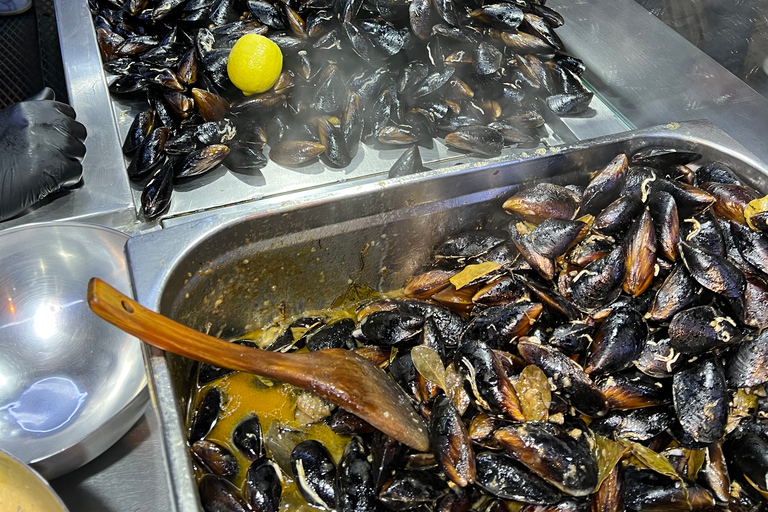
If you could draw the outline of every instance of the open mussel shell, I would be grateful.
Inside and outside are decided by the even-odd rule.
[[[335,484],[336,467],[328,451],[318,440],[307,440],[298,444],[291,453],[291,465],[295,482],[301,494],[308,503],[323,509],[334,509],[336,502]]]

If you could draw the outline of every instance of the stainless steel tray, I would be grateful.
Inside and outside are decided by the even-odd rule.
[[[350,282],[385,290],[402,286],[410,275],[429,260],[433,246],[449,234],[487,224],[509,222],[499,205],[523,182],[538,179],[567,181],[586,180],[586,174],[603,166],[619,152],[632,153],[643,147],[660,145],[699,152],[706,158],[725,162],[755,188],[768,191],[768,168],[740,145],[708,122],[697,121],[641,130],[548,149],[544,154],[462,165],[419,175],[318,193],[297,205],[268,201],[234,207],[207,218],[135,237],[128,242],[127,251],[138,300],[147,306],[199,330],[228,338],[273,318],[282,303],[289,315],[309,307],[325,307],[346,290]],[[183,430],[191,362],[155,349],[145,349],[152,396],[158,408],[175,507],[183,512],[200,509]]]
[[[136,114],[147,108],[146,100],[109,95],[106,77],[102,67],[92,21],[85,0],[70,1],[56,0],[57,18],[62,36],[61,44],[71,98],[79,116],[89,128],[88,158],[83,162],[87,186],[69,199],[79,200],[86,196],[114,195],[114,200],[134,211],[127,212],[135,218],[140,208],[141,185],[128,182],[126,170],[129,160],[122,155],[120,147]],[[270,161],[260,175],[251,176],[230,172],[222,166],[190,182],[175,186],[171,206],[161,219],[174,219],[190,213],[206,211],[224,206],[286,195],[332,185],[343,187],[361,180],[376,180],[386,176],[387,171],[403,152],[404,148],[376,149],[361,144],[358,154],[346,169],[332,169],[319,162],[297,169],[282,167]],[[548,113],[547,122],[542,129],[542,143],[538,147],[525,149],[511,148],[505,150],[504,155],[509,156],[564,143],[571,143],[585,138],[625,131],[632,128],[596,95],[592,102],[590,114],[582,117],[559,117]],[[422,150],[423,161],[430,169],[443,168],[462,162],[480,162],[485,160],[449,148],[439,139],[432,150]],[[120,222],[127,224],[126,212],[122,212]],[[147,229],[139,216],[139,230]],[[114,225],[108,218],[105,224]]]

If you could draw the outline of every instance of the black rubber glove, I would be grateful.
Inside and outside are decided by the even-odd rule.
[[[11,105],[0,112],[0,221],[11,218],[60,188],[74,186],[80,181],[82,174],[81,160],[85,154],[86,128],[75,120],[75,112],[70,106],[53,100],[53,92],[47,88],[29,100]]]

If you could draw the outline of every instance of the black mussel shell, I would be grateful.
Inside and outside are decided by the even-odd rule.
[[[261,424],[259,418],[255,415],[251,415],[240,421],[233,431],[232,436],[232,440],[233,444],[248,460],[253,461],[259,458],[263,455],[263,445]]]
[[[733,298],[738,297],[742,295],[746,285],[744,276],[740,270],[734,266],[731,262],[720,256],[696,245],[681,241],[680,246],[684,264],[691,276],[702,286],[716,293]]]
[[[185,179],[201,175],[213,169],[217,166],[226,158],[229,153],[229,148],[221,144],[213,144],[189,154],[185,157],[177,161],[174,165],[174,179]]]
[[[122,147],[123,152],[127,155],[134,153],[141,145],[150,133],[155,128],[155,114],[153,110],[149,109],[141,112],[135,117],[129,129]]]
[[[599,328],[590,347],[590,352],[587,359],[586,373],[591,374],[609,373],[623,370],[629,368],[641,353],[645,344],[647,335],[647,327],[640,313],[630,307],[615,307]]]
[[[392,166],[389,170],[388,177],[391,178],[406,176],[418,173],[426,170],[423,165],[419,149],[417,145],[413,145],[405,151]]]
[[[589,227],[587,224],[581,221],[574,221],[562,219],[550,218],[544,221],[535,228],[531,234],[531,241],[534,250],[543,256],[550,258],[556,258],[564,254],[568,251],[587,234]]]
[[[353,334],[356,326],[354,320],[349,318],[345,318],[323,326],[309,334],[307,338],[306,345],[308,350],[313,351],[332,348],[345,348],[350,350],[356,347],[356,343]]]
[[[505,201],[503,208],[507,211],[523,218],[524,220],[538,224],[550,217],[569,220],[573,219],[579,207],[579,197],[571,191],[561,186],[549,183],[540,183],[532,187],[524,190],[514,195]]]
[[[261,512],[279,512],[282,492],[282,484],[281,471],[277,464],[271,460],[262,458],[254,461],[248,469],[246,475],[243,485],[243,494],[251,510]]]
[[[308,503],[315,506],[330,510],[335,508],[336,501],[335,486],[336,467],[328,451],[318,440],[306,440],[295,446],[291,454],[291,466],[293,471],[294,479],[301,494]]]
[[[449,492],[449,488],[444,480],[437,475],[434,471],[405,469],[396,472],[383,486],[378,495],[379,500],[389,510],[411,510],[420,505],[425,506],[433,503]]]
[[[706,357],[690,364],[673,375],[673,402],[678,419],[684,432],[697,442],[708,444],[715,442],[721,438],[725,432],[729,399],[726,380],[720,361],[712,357]]]
[[[575,322],[577,323],[570,323],[556,327],[547,341],[548,344],[556,348],[561,352],[568,355],[578,353],[586,349],[592,342],[595,330],[595,326],[587,324]]]
[[[551,111],[558,115],[576,115],[586,112],[593,97],[593,93],[588,93],[578,92],[576,93],[557,94],[546,97],[546,103]]]
[[[648,205],[656,232],[656,237],[660,254],[670,261],[675,261],[677,257],[678,244],[680,240],[680,220],[676,204],[673,197],[668,193],[664,191],[658,191],[648,200]]]
[[[237,459],[233,453],[225,447],[217,443],[205,439],[201,439],[191,444],[191,450],[194,461],[202,467],[206,472],[230,479],[234,479],[238,472],[238,464]]]
[[[409,314],[398,311],[376,311],[366,316],[360,324],[360,329],[363,343],[384,346],[400,346],[415,342],[417,336],[423,328],[424,320],[422,316]]]
[[[685,482],[686,492],[684,493],[681,485],[673,480],[652,470],[639,468],[630,465],[626,467],[624,483],[625,495],[625,506],[630,510],[636,511],[653,510],[662,510],[672,512],[688,510],[701,511],[714,506],[714,500],[710,493],[702,487],[691,482]]]
[[[581,211],[585,213],[597,214],[610,203],[615,200],[624,184],[625,179],[628,167],[628,160],[625,154],[621,154],[616,157],[603,168],[595,172],[583,194],[581,200]]]
[[[211,430],[217,421],[222,408],[222,395],[219,387],[211,387],[202,397],[192,416],[189,429],[188,436],[189,443],[193,444],[199,440],[203,439]]]
[[[523,465],[502,452],[490,452],[486,451],[477,455],[476,459],[477,473],[477,484],[489,493],[502,499],[534,504],[551,504],[559,502],[562,498],[562,494],[554,487],[532,473]]]
[[[579,307],[589,310],[603,307],[617,298],[620,293],[626,270],[624,251],[621,246],[617,246],[609,253],[603,257],[594,261],[587,266],[572,279],[570,285],[570,299]]]
[[[698,306],[681,311],[674,316],[670,322],[668,329],[671,346],[678,352],[685,354],[697,354],[737,343],[741,338],[741,332],[734,320],[710,306]]]
[[[768,331],[763,331],[762,333],[746,337],[730,355],[726,364],[726,376],[731,387],[738,388],[758,386],[768,381]]]
[[[642,203],[639,197],[632,195],[623,195],[604,208],[600,213],[596,215],[591,228],[601,234],[608,236],[614,236],[626,231],[638,216],[642,210]]]
[[[373,484],[372,468],[365,452],[362,440],[356,436],[347,444],[338,466],[336,487],[337,505],[338,510],[375,510],[377,505],[377,494]]]
[[[455,362],[457,367],[465,377],[469,379],[476,399],[481,406],[496,414],[502,414],[511,420],[523,421],[524,417],[513,385],[503,368],[500,360],[486,344],[470,340],[465,340],[456,351]]]
[[[541,313],[542,304],[523,301],[521,302],[513,302],[500,306],[492,306],[484,309],[470,321],[460,339],[467,340],[480,341],[492,348],[508,349],[514,338],[525,335]]]
[[[640,150],[632,155],[632,163],[657,168],[663,170],[674,165],[685,165],[701,157],[700,154],[691,152],[678,150],[673,148],[661,147],[649,147]]]
[[[449,397],[442,395],[435,402],[432,408],[430,423],[430,440],[436,461],[442,470],[452,482],[461,487],[465,487],[475,482],[475,460],[474,451],[466,428],[459,412]]]
[[[141,180],[163,163],[165,159],[165,155],[163,149],[170,132],[169,128],[163,127],[156,127],[147,137],[138,149],[127,170],[130,179],[135,180]]]
[[[605,396],[610,409],[625,410],[636,409],[666,404],[671,401],[668,387],[658,380],[636,370],[632,370],[615,374],[602,376],[596,380],[596,384]]]
[[[683,264],[678,263],[664,281],[657,291],[653,301],[650,306],[648,313],[648,319],[659,322],[669,320],[673,315],[689,306],[699,298],[701,289],[696,282],[690,275]]]
[[[587,431],[569,432],[562,427],[551,423],[529,422],[516,426],[503,427],[495,432],[494,437],[509,455],[526,466],[531,471],[566,494],[574,496],[585,496],[593,492],[598,482],[598,464],[587,437]]]
[[[624,411],[611,411],[605,416],[590,423],[590,429],[596,434],[610,437],[615,436],[636,441],[647,441],[665,431],[676,420],[673,413],[668,407],[646,407]]]
[[[173,166],[171,161],[165,161],[167,162],[155,171],[142,190],[141,201],[142,212],[146,220],[155,219],[167,210],[170,206],[173,189]]]
[[[252,510],[242,497],[238,488],[225,478],[211,474],[205,474],[199,481],[198,487],[201,503],[205,511],[214,511],[225,510],[235,512],[249,512]]]

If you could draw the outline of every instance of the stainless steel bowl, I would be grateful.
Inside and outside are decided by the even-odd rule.
[[[100,277],[127,294],[132,295],[124,250],[128,235],[107,228],[83,223],[48,223],[19,227],[0,233],[0,397],[0,447],[34,468],[46,478],[52,479],[85,464],[103,452],[129,430],[142,414],[148,400],[145,370],[139,341],[100,319],[90,311],[86,299],[87,283],[91,277]]]
[[[50,486],[36,471],[4,451],[0,450],[0,510],[9,511],[20,511],[35,510],[49,512],[67,512],[67,508]]]

